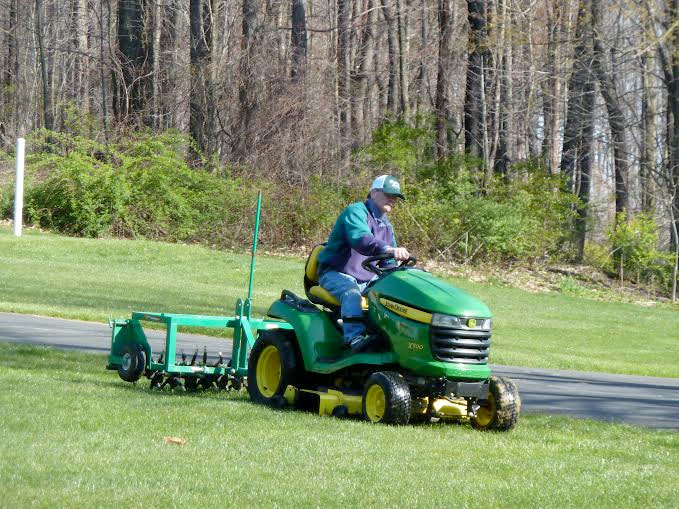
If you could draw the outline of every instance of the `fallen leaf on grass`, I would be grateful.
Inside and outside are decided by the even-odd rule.
[[[169,436],[171,437],[164,437],[164,443],[169,444],[180,445],[184,445],[188,442],[184,439],[179,437],[175,437]]]

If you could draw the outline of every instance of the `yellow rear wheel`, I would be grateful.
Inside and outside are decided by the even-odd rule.
[[[276,393],[279,387],[281,379],[281,360],[280,353],[275,345],[268,345],[261,353],[257,362],[256,369],[256,380],[259,391],[264,397],[269,398],[273,397]]]
[[[366,410],[366,414],[369,420],[373,422],[380,422],[383,418],[385,414],[386,400],[384,391],[380,385],[375,384],[375,385],[370,386],[366,394],[365,402]]]
[[[248,364],[248,391],[253,402],[277,406],[284,405],[283,395],[288,385],[296,386],[299,378],[302,365],[298,360],[298,355],[294,346],[296,341],[294,332],[285,330],[266,330],[261,332],[250,353]]]

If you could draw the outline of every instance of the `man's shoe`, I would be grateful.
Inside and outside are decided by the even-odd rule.
[[[345,347],[349,348],[352,353],[358,353],[364,350],[369,346],[370,346],[374,339],[374,336],[370,336],[362,334],[353,338],[347,343],[345,343]]]

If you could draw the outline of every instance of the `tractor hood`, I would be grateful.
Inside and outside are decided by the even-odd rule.
[[[430,313],[440,313],[449,315],[482,318],[491,318],[492,315],[487,305],[477,298],[423,270],[417,269],[397,270],[380,279],[373,285],[371,292],[376,292],[377,296],[396,301]]]

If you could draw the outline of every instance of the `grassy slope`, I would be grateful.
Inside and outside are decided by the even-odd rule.
[[[26,346],[0,345],[0,409],[0,484],[3,488],[3,507],[185,507],[225,505],[247,507],[359,507],[675,507],[679,479],[679,434],[583,420],[537,416],[523,417],[517,430],[504,434],[475,432],[467,425],[441,425],[392,427],[345,419],[324,418],[299,412],[276,411],[251,404],[243,395],[158,393],[120,381],[115,373],[103,371],[102,357]],[[168,445],[162,440],[169,435],[186,439],[185,446]]]
[[[29,231],[20,239],[13,237],[8,227],[0,230],[0,310],[99,321],[105,321],[109,316],[125,318],[134,310],[205,314],[233,314],[234,301],[247,293],[250,255],[220,252],[201,247],[140,241],[79,239]],[[457,284],[486,301],[494,312],[495,324],[491,361],[501,364],[675,377],[679,377],[679,314],[676,309],[645,307],[631,304],[602,302],[557,294],[534,294],[506,287],[473,284],[465,280],[454,280]],[[269,303],[277,298],[284,287],[302,294],[303,259],[257,256],[253,315],[264,315]]]

